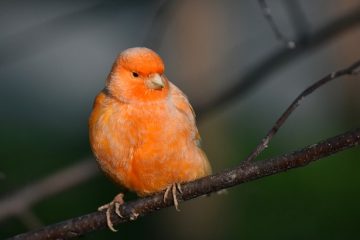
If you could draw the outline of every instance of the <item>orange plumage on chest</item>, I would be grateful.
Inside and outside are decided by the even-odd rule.
[[[97,97],[89,120],[90,138],[91,147],[102,169],[116,182],[140,195],[146,195],[163,190],[173,184],[190,181],[210,174],[211,168],[205,155],[198,145],[199,135],[195,123],[193,111],[185,95],[174,85],[167,80],[163,73],[164,67],[161,59],[157,54],[147,48],[132,48],[121,53],[114,65],[106,83],[106,87]]]

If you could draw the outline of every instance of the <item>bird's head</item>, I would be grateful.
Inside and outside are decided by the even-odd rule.
[[[162,60],[158,54],[151,50],[144,47],[137,47],[135,48],[130,48],[124,51],[119,55],[114,64],[111,72],[107,80],[106,85],[107,89],[110,93],[112,95],[122,101],[128,102],[145,101],[154,101],[166,98],[168,94],[169,84],[167,79],[164,75],[164,65]]]

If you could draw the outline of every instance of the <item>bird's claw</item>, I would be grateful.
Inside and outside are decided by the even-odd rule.
[[[179,211],[180,211],[179,204],[177,197],[177,192],[182,193],[183,193],[180,183],[175,183],[166,188],[163,198],[163,200],[165,203],[167,199],[170,192],[171,190],[174,205],[176,210]]]
[[[112,202],[109,203],[101,206],[98,209],[98,211],[101,211],[106,210],[106,216],[107,224],[110,230],[114,232],[115,232],[119,231],[115,229],[111,220],[111,216],[110,212],[113,206],[115,206],[115,212],[120,218],[124,218],[123,217],[120,211],[120,206],[124,203],[123,196],[124,198],[124,194],[122,193],[118,193],[120,194],[116,195]]]
[[[121,204],[117,202],[115,202],[115,213],[121,218],[123,218],[123,216],[120,211],[120,208]]]

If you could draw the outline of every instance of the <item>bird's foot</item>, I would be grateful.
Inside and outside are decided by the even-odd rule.
[[[110,230],[114,232],[118,232],[117,231],[114,227],[110,217],[110,212],[113,206],[115,206],[115,212],[120,218],[124,218],[123,217],[120,211],[120,206],[124,203],[124,199],[123,201],[124,194],[122,193],[120,193],[114,197],[113,201],[110,202],[110,203],[103,205],[98,208],[98,211],[101,211],[106,210],[106,216],[107,224]]]
[[[174,205],[176,210],[180,212],[179,205],[177,197],[177,192],[182,193],[182,191],[180,183],[173,183],[173,184],[166,188],[163,198],[164,203],[167,199],[170,192],[171,192],[173,200]]]

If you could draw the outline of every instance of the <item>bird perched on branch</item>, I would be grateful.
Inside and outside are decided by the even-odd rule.
[[[118,56],[106,81],[106,87],[97,95],[89,121],[89,131],[91,147],[102,170],[117,183],[134,192],[140,196],[144,196],[165,190],[164,197],[164,202],[171,192],[175,206],[178,211],[177,192],[182,190],[180,184],[211,174],[211,167],[206,156],[199,146],[200,138],[195,122],[194,112],[186,96],[164,76],[164,65],[160,56],[153,51],[143,47],[126,49]],[[106,209],[108,227],[115,232],[110,217],[110,208],[115,205],[115,212],[122,218],[119,207],[123,202],[123,194],[119,193],[112,202],[99,208],[101,210]]]

